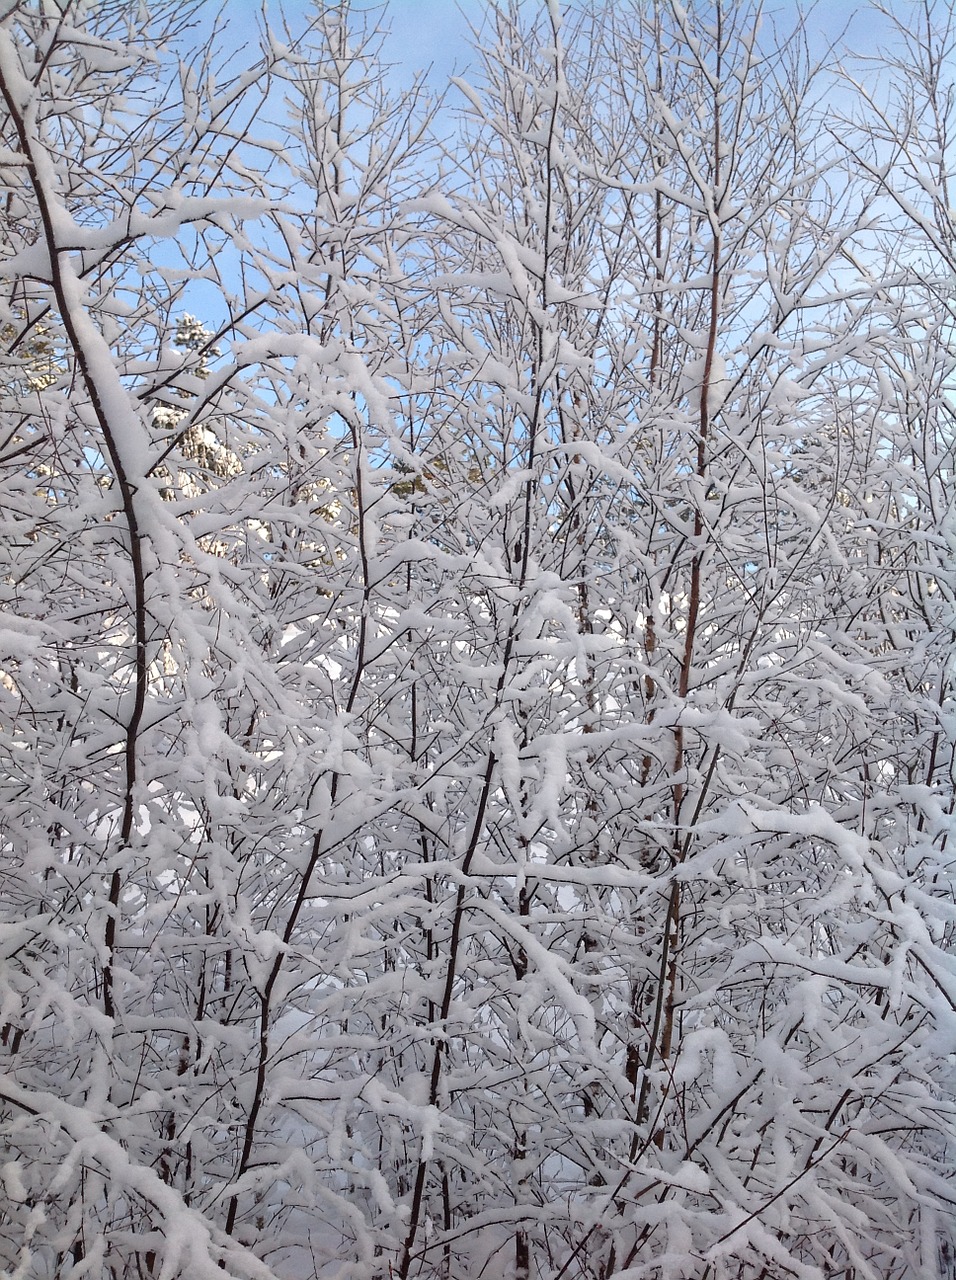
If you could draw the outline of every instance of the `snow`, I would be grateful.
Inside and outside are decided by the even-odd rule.
[[[953,568],[950,265],[935,178],[905,169],[943,151],[926,109],[901,151],[804,113],[802,58],[733,11],[718,37],[677,5],[648,22],[588,25],[583,10],[550,3],[488,25],[483,80],[426,123],[422,97],[394,100],[374,50],[327,5],[221,73],[204,49],[177,49],[163,9],[129,10],[129,41],[106,6],[86,5],[60,26],[26,4],[0,14],[0,72],[7,95],[0,411],[0,1106],[3,1275],[328,1280],[510,1275],[526,1243],[535,1277],[864,1274],[886,1280],[936,1275],[941,1240],[952,1240],[953,1071]]]

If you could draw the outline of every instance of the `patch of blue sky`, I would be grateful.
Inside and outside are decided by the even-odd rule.
[[[426,75],[426,88],[437,97],[443,94],[456,74],[468,79],[479,70],[473,44],[475,33],[488,28],[489,5],[483,0],[392,0],[387,4],[352,0],[349,22],[359,44],[362,31],[383,31],[379,53],[382,80],[393,93],[409,87],[420,73]],[[164,269],[171,284],[179,276],[179,296],[173,310],[193,313],[213,332],[228,324],[231,316],[243,311],[249,295],[261,282],[263,294],[269,292],[266,281],[253,280],[226,236],[219,252],[207,256],[196,230],[183,228],[178,242],[156,243],[149,254],[154,265]],[[202,50],[211,38],[235,73],[257,59],[266,21],[278,40],[293,43],[321,10],[321,0],[227,0],[221,4],[208,0],[192,33],[194,50]],[[863,56],[879,47],[885,28],[871,11],[865,23],[850,4],[837,2],[815,8],[804,20],[811,58],[821,56],[828,45],[847,46]],[[283,82],[276,81],[257,115],[248,142],[252,170],[264,156],[257,153],[254,136],[261,129],[276,141],[283,136],[288,115]],[[786,0],[764,26],[764,40],[776,28],[784,35],[801,21],[797,4]],[[454,131],[459,95],[452,89],[440,109],[433,128],[439,137]],[[540,0],[526,0],[524,7],[532,14]],[[235,296],[230,298],[230,281],[235,281]],[[360,113],[366,108],[355,102],[352,109]],[[255,315],[247,317],[250,327],[256,327]],[[299,191],[292,191],[292,203],[298,203]],[[268,328],[269,316],[263,315],[260,321]],[[214,240],[216,232],[207,230],[206,237]]]
[[[419,72],[427,72],[430,88],[441,88],[452,75],[464,74],[474,58],[470,29],[480,26],[487,7],[482,0],[392,0],[390,4],[352,3],[352,24],[359,30],[365,21],[372,30],[379,24],[388,32],[385,61],[397,87],[409,84]],[[254,31],[261,26],[263,6],[260,0],[226,0],[222,10],[225,23],[223,33],[227,43],[255,41]],[[313,0],[274,0],[265,6],[269,23],[279,29],[287,23],[291,31],[301,30],[315,14],[317,6]]]

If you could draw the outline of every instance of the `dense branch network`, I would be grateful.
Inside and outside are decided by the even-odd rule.
[[[319,3],[303,30],[262,28],[259,60],[220,60],[208,5],[17,2],[0,17],[0,600],[0,1271],[4,1276],[322,1280],[925,1280],[956,1275],[953,926],[956,596],[952,302],[956,240],[946,173],[953,125],[952,16],[930,2],[873,11],[905,54],[828,73],[802,20],[762,27],[758,7],[721,1],[489,5],[470,75],[432,103],[424,80],[393,91],[385,32],[347,3]]]

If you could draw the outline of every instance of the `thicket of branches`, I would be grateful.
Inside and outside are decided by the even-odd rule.
[[[439,105],[386,88],[387,43],[346,5],[321,3],[307,32],[273,29],[243,69],[194,50],[203,4],[18,0],[0,18],[0,599],[0,1272],[5,1277],[521,1280],[929,1280],[954,1268],[953,666],[956,590],[952,373],[956,237],[947,177],[955,115],[948,5],[895,5],[883,16],[890,55],[822,72],[793,13],[776,27],[748,4],[635,0],[490,10],[475,71]]]

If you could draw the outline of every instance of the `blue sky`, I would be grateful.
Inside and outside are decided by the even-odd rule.
[[[386,25],[392,30],[387,46],[387,60],[398,64],[402,79],[410,78],[416,70],[432,67],[436,85],[445,82],[451,74],[464,70],[470,57],[469,18],[479,25],[485,8],[483,0],[422,0],[390,0]],[[226,0],[224,10],[229,27],[228,35],[253,40],[262,6],[259,0]],[[278,25],[279,13],[286,14],[292,26],[297,26],[314,9],[309,0],[267,0],[270,20]],[[353,5],[356,10],[381,11],[382,5],[369,1]],[[209,0],[211,10],[219,6]]]
[[[416,70],[431,66],[434,86],[443,87],[452,73],[466,73],[471,58],[469,21],[479,26],[486,7],[485,0],[388,0],[386,21],[392,32],[386,47],[386,59],[396,65],[397,79],[407,82]],[[794,0],[766,0],[765,15],[775,17],[784,29],[799,23],[801,9],[809,11],[806,19],[812,48],[823,49],[823,40],[838,40],[846,31],[845,46],[860,54],[874,53],[885,40],[888,25],[862,0],[822,0],[817,4],[803,5]],[[249,40],[255,45],[262,0],[225,0],[224,9],[228,26],[227,42]],[[270,20],[278,25],[281,12],[287,15],[293,28],[298,26],[314,8],[310,0],[267,0]],[[383,5],[371,0],[353,0],[354,10],[382,11]],[[887,0],[889,10],[902,16],[910,9],[907,0]],[[206,0],[211,15],[220,9],[220,0]],[[546,0],[522,0],[528,8],[545,5]]]

